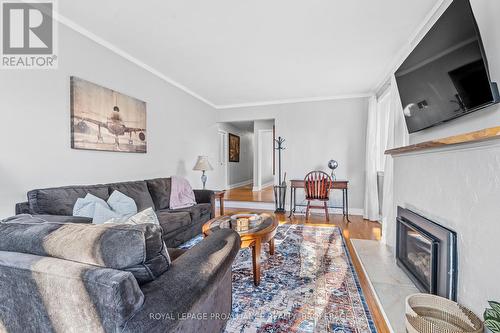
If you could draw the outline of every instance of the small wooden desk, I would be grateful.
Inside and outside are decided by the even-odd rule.
[[[348,181],[344,180],[334,180],[331,189],[335,189],[342,190],[343,194],[343,201],[341,207],[333,206],[329,206],[329,208],[342,208],[343,216],[345,216],[349,223],[348,198]],[[304,188],[305,184],[304,180],[291,180],[290,201],[290,213],[289,217],[291,217],[296,210],[296,206],[305,206],[307,205],[296,204],[296,188]]]

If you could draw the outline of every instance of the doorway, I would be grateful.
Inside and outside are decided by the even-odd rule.
[[[219,166],[221,169],[223,174],[222,175],[223,188],[226,189],[228,186],[228,170],[227,166],[228,160],[228,133],[225,131],[219,129],[218,132],[218,145],[219,143],[218,152],[219,150],[218,158],[218,162]]]
[[[235,122],[226,122],[218,124],[219,130],[219,160],[223,175],[224,189],[226,190],[225,201],[252,202],[259,202],[272,203],[274,200],[273,190],[274,172],[273,164],[274,160],[273,137],[274,119],[269,120],[255,120]],[[229,145],[229,136],[234,140],[235,135],[239,144],[239,151],[238,158],[234,158],[234,153],[230,161]]]
[[[219,152],[221,164],[224,181],[224,189],[228,190],[248,185],[253,183],[254,153],[254,147],[253,140],[254,136],[253,123],[251,120],[246,122],[227,122],[218,124],[219,130]]]

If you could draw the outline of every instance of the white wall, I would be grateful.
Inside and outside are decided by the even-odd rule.
[[[424,216],[457,232],[458,238],[459,279],[458,300],[479,315],[483,313],[487,300],[500,300],[500,289],[498,285],[500,274],[499,256],[500,250],[500,224],[498,220],[500,213],[500,145],[488,143],[479,148],[467,148],[448,151],[438,150],[432,153],[427,153],[396,157],[394,167],[394,181],[395,207],[399,205],[411,209]],[[396,222],[388,226],[388,239],[390,245],[395,246]]]
[[[228,162],[228,186],[232,187],[247,183],[252,183],[253,173],[254,146],[253,139],[254,137],[253,132],[244,131],[228,123],[220,123],[218,128],[226,132],[240,136],[240,162]]]
[[[0,110],[2,117],[0,165],[0,218],[14,214],[14,203],[26,200],[26,191],[34,188],[75,184],[87,184],[144,179],[178,174],[187,177],[195,187],[201,187],[200,174],[191,170],[198,155],[208,155],[215,166],[217,158],[217,133],[215,110],[108,50],[64,26],[59,27],[59,70],[5,70],[0,72]],[[74,150],[70,149],[70,78],[71,74],[98,84],[114,89],[147,102],[148,154],[135,154]],[[214,188],[220,182],[209,173],[207,188]]]
[[[338,179],[348,179],[350,183],[349,199],[351,208],[356,208],[360,214],[364,205],[364,178],[365,156],[365,143],[368,100],[365,98],[323,101],[240,108],[218,110],[218,121],[238,121],[275,118],[276,137],[281,136],[286,139],[283,155],[283,171],[287,173],[287,181],[293,178],[303,179],[307,172],[316,169],[330,172],[326,165],[331,158],[336,159],[340,165],[336,173]],[[341,193],[335,193],[334,197],[337,204],[341,199]]]
[[[500,1],[496,0],[475,0],[471,2],[473,9],[481,34],[489,64],[492,81],[500,82],[500,20],[498,20],[498,13],[500,13]],[[500,125],[500,104],[496,105],[476,112],[436,127],[421,131],[410,135],[410,143],[416,143],[482,129]]]

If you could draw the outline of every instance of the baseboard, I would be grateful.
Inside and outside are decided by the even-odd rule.
[[[354,215],[363,216],[364,210],[359,208],[349,208],[349,215]],[[342,208],[329,208],[329,213],[332,214],[343,214]],[[295,213],[293,214],[300,215],[305,215],[305,213],[306,207],[297,207]],[[324,214],[324,211],[321,209],[312,209],[311,212],[313,213]]]
[[[254,192],[260,191],[265,188],[273,185],[275,183],[272,181],[270,182],[269,182],[265,184],[260,187],[254,186],[252,189],[253,193]]]
[[[274,203],[264,202],[258,202],[238,201],[224,201],[224,206],[227,208],[236,208],[247,209],[266,210],[270,210],[274,211],[275,207]]]
[[[274,181],[269,181],[271,182],[265,183],[263,186],[262,184],[262,188],[264,188],[274,185]]]
[[[228,208],[254,209],[259,210],[270,210],[275,211],[275,204],[268,202],[260,202],[238,201],[228,201],[224,201],[224,206]],[[355,208],[349,210],[349,215],[356,215],[363,216],[363,209]],[[342,214],[342,209],[334,209],[330,208],[329,210],[330,214]],[[305,216],[305,211],[303,212],[300,211],[300,208],[306,208],[304,207],[297,207],[296,215],[300,215],[304,214]],[[312,210],[313,215],[317,210]],[[216,203],[217,207],[219,206],[218,200]],[[318,209],[318,213],[320,212]],[[289,210],[286,211],[289,212]]]
[[[235,188],[244,186],[249,185],[253,183],[253,179],[249,179],[251,180],[248,180],[241,182],[229,185],[227,187],[228,191],[229,189],[233,189]]]

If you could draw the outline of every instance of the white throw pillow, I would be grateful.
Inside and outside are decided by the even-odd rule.
[[[154,210],[150,207],[132,216],[125,218],[112,218],[104,223],[112,223],[119,224],[119,223],[136,225],[140,224],[151,223],[159,225],[159,221],[156,214]],[[167,259],[170,266],[171,260],[169,256],[167,251]],[[163,247],[167,250],[167,246],[163,241]]]
[[[129,218],[129,222],[127,223],[140,224],[147,223],[151,223],[159,225],[159,221],[157,216],[154,210],[150,207],[133,216]]]
[[[83,198],[78,198],[73,209],[73,216],[92,218],[94,224],[101,224],[111,219],[115,219],[118,221],[124,222],[137,213],[137,206],[134,200],[131,198],[118,191],[114,191],[109,198],[107,202],[89,193]]]
[[[159,225],[159,221],[156,214],[152,208],[148,208],[134,215],[125,217],[116,217],[112,218],[104,223],[116,223],[133,224],[137,225],[138,224],[151,223]]]
[[[115,190],[110,196],[107,201],[107,203],[111,208],[115,212],[122,215],[136,214],[138,211],[137,206],[134,200],[119,191]]]
[[[73,216],[85,217],[89,218],[93,218],[95,213],[95,208],[96,204],[102,205],[102,206],[106,207],[109,205],[104,200],[89,193],[83,198],[78,198],[74,206],[73,211]]]
[[[103,205],[99,203],[95,205],[95,209],[93,219],[93,224],[102,224],[109,220],[114,218],[118,218],[122,217],[122,215],[115,212],[106,204],[106,206]]]

